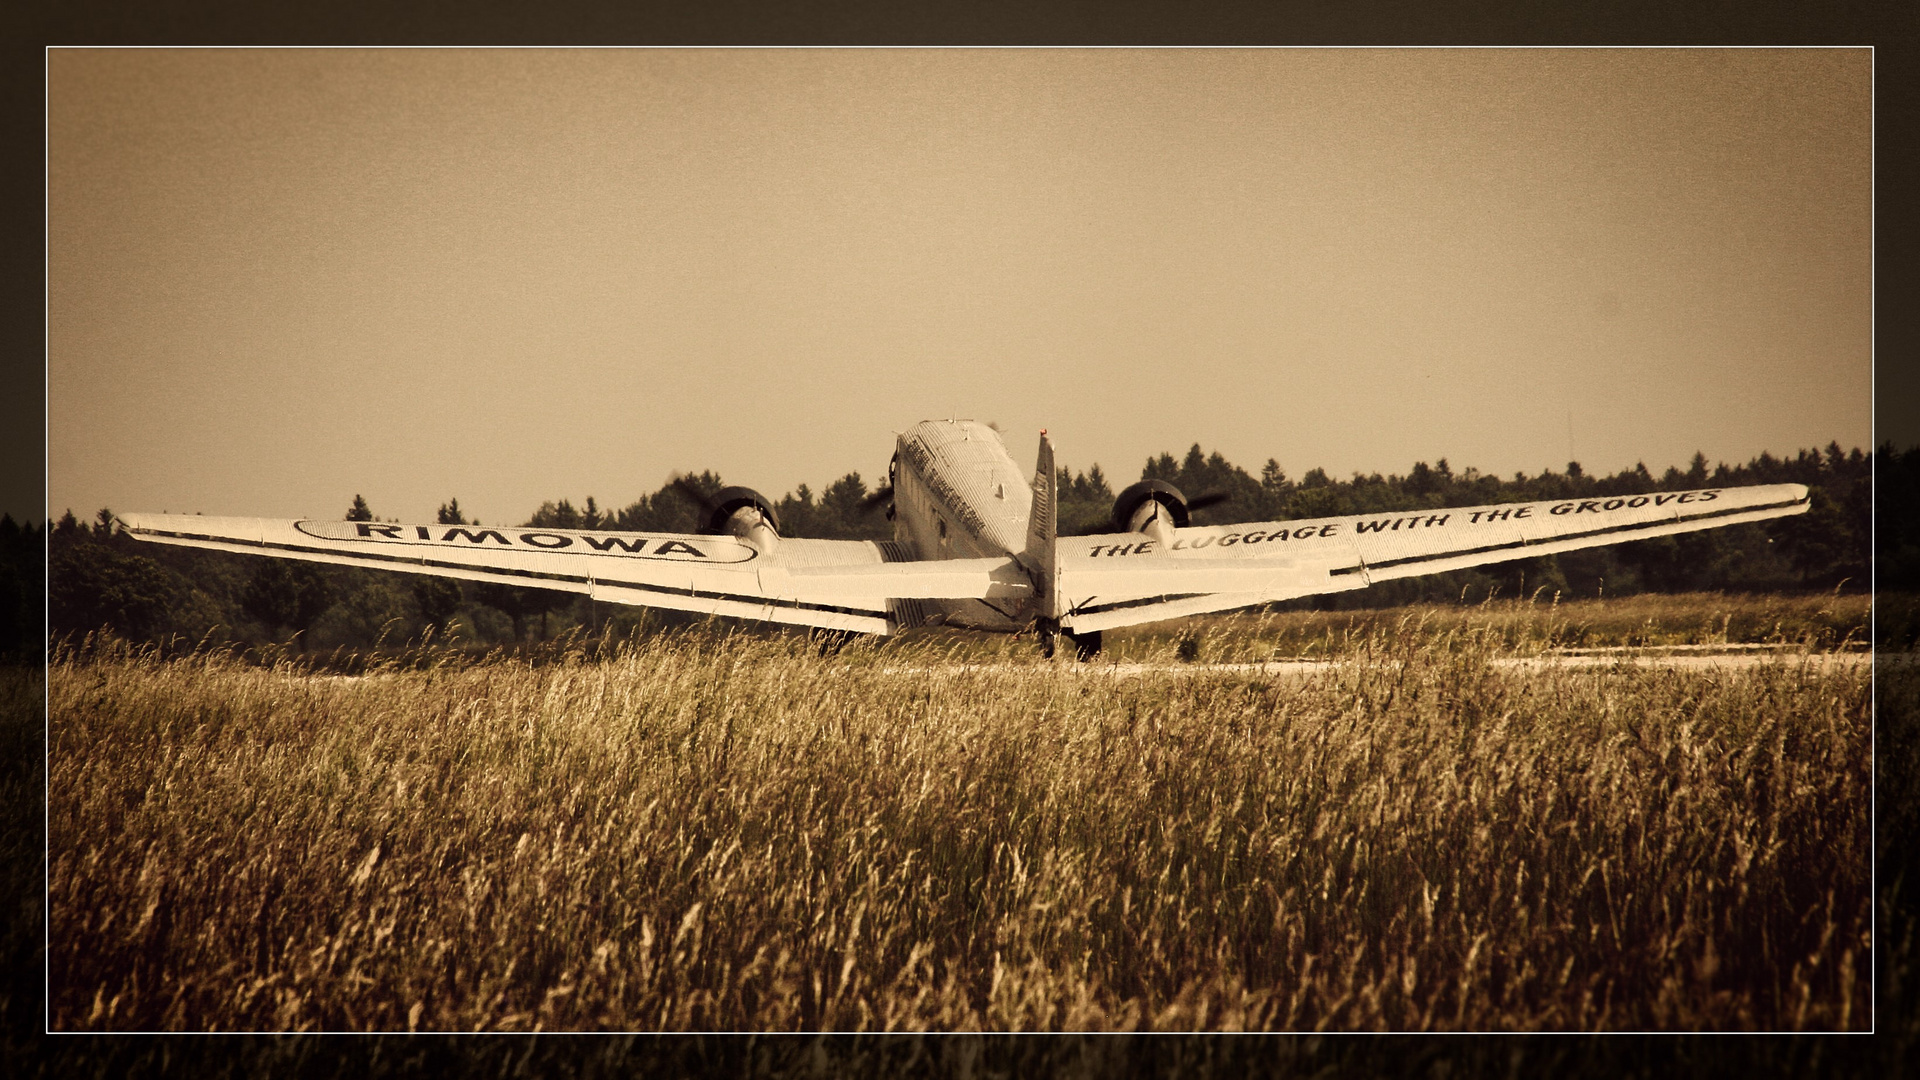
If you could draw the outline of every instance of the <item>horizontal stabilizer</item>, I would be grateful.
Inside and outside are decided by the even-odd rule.
[[[1013,557],[887,563],[863,566],[817,566],[789,570],[786,581],[795,596],[819,596],[918,599],[955,598],[1013,600],[1032,595],[1033,590],[1029,575]]]

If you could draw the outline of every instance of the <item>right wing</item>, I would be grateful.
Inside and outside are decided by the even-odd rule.
[[[118,516],[119,527],[137,539],[227,551],[584,593],[599,600],[877,634],[892,633],[891,598],[1019,599],[1031,593],[1031,581],[1013,558],[901,561],[894,546],[869,541],[778,539],[766,550],[733,536],[387,523],[313,519],[291,520],[132,513]]]
[[[1081,632],[1363,587],[1381,581],[1803,513],[1809,506],[1806,486],[1789,484],[1360,515],[1347,517],[1175,529],[1167,546],[1139,532],[1059,539],[1060,587],[1070,608],[1062,625]]]

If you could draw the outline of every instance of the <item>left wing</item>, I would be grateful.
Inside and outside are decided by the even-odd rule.
[[[1059,538],[1059,586],[1068,609],[1061,624],[1081,632],[1363,587],[1375,582],[1802,513],[1809,507],[1805,485],[1788,484],[1359,515],[1346,517],[1162,530],[1157,536],[1139,533]]]
[[[600,600],[878,634],[893,632],[891,599],[938,598],[1019,599],[1031,593],[1030,580],[1013,558],[903,561],[895,545],[866,541],[779,539],[763,545],[729,536],[315,520],[291,520],[123,513],[118,526],[137,539],[244,553],[583,593]]]

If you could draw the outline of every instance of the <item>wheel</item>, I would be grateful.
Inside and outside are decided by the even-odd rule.
[[[1077,660],[1084,662],[1091,661],[1097,657],[1101,650],[1103,642],[1101,630],[1078,633],[1067,632],[1067,636],[1074,643]]]
[[[1044,659],[1052,659],[1055,653],[1056,641],[1059,632],[1057,622],[1049,619],[1042,618],[1036,620],[1036,629],[1038,636],[1041,654]]]

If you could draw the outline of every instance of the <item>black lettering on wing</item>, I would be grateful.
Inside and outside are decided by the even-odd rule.
[[[644,551],[647,541],[643,536],[629,539],[616,536],[601,537],[583,536],[582,540],[596,551],[606,552],[616,548],[632,554],[638,554]]]
[[[472,543],[477,544],[483,543],[489,537],[503,545],[511,547],[511,543],[506,537],[496,530],[489,529],[476,532],[463,528],[450,528],[442,538],[442,542],[451,542],[457,537],[461,537]]]

